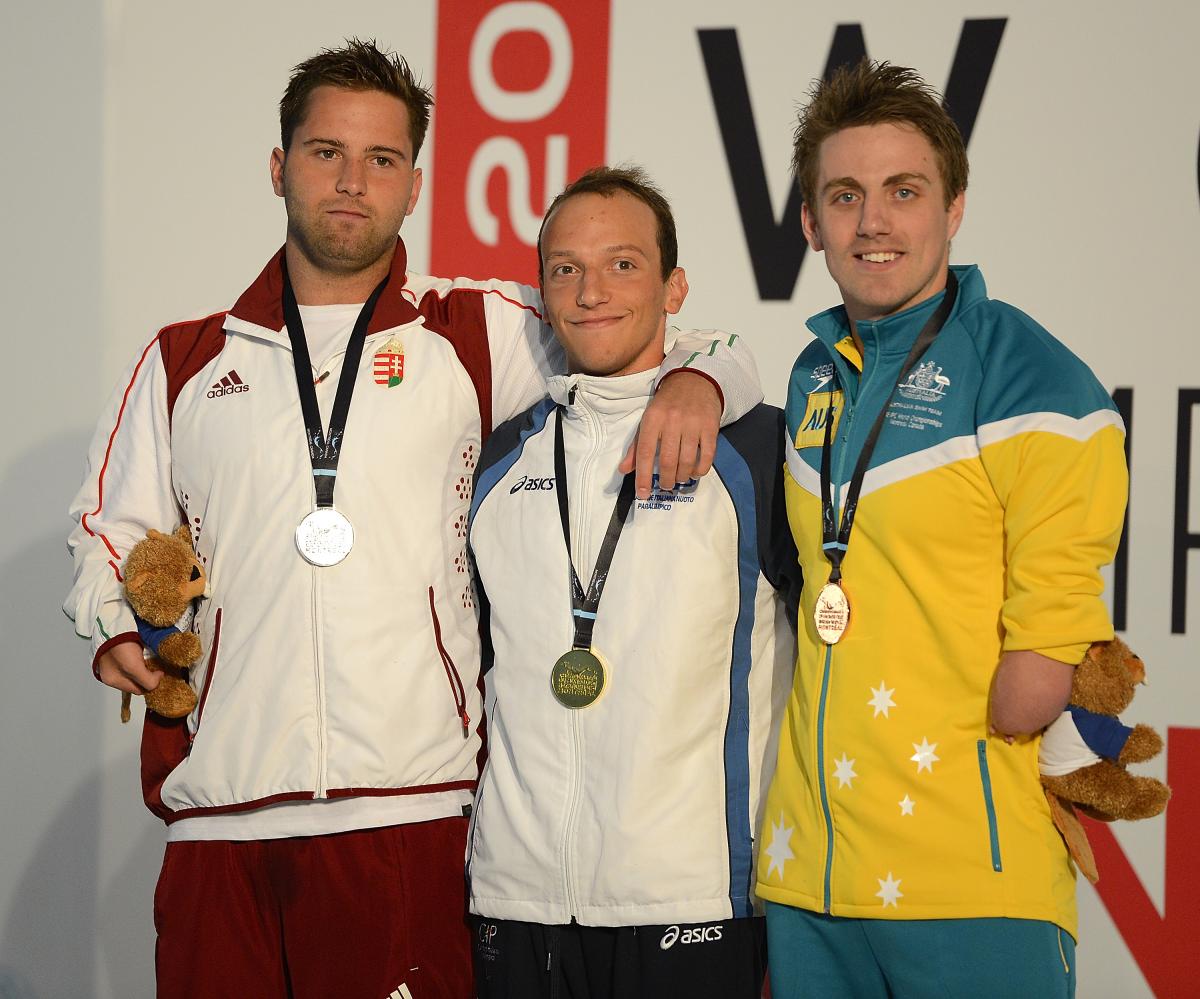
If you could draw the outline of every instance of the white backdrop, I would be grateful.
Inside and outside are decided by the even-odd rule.
[[[0,629],[8,690],[0,714],[0,999],[98,996],[132,999],[153,994],[151,899],[164,835],[141,804],[136,777],[138,730],[117,722],[118,695],[91,681],[85,648],[57,609],[69,583],[65,512],[100,405],[131,355],[169,320],[228,305],[283,239],[283,206],[270,192],[266,162],[277,137],[276,103],[293,63],[354,33],[397,48],[432,83],[439,25],[454,16],[454,2],[360,0],[347,15],[328,4],[79,0],[58,5],[6,5],[0,30],[5,132],[2,262],[7,370],[0,463]],[[740,331],[755,348],[769,400],[781,404],[792,359],[807,339],[802,320],[837,300],[820,257],[808,255],[790,301],[759,301],[696,30],[736,28],[774,212],[783,211],[794,104],[824,67],[836,24],[860,23],[870,55],[917,67],[936,87],[945,85],[964,18],[1008,19],[970,142],[972,176],[954,260],[981,263],[992,294],[1024,308],[1088,361],[1106,386],[1134,389],[1134,416],[1127,639],[1146,659],[1151,680],[1128,715],[1166,729],[1200,729],[1195,635],[1200,628],[1200,553],[1192,555],[1185,633],[1171,633],[1173,534],[1177,487],[1177,401],[1180,388],[1200,388],[1200,350],[1192,307],[1200,210],[1197,172],[1200,6],[1191,2],[1066,4],[1005,0],[979,4],[645,2],[611,0],[606,127],[607,158],[642,162],[673,199],[691,291],[681,322]],[[1165,818],[1116,828],[1116,838],[1160,917],[1170,884],[1176,887],[1153,949],[1178,951],[1200,921],[1200,866],[1167,868]],[[1095,890],[1081,886],[1080,997],[1150,995],[1146,979]],[[426,267],[438,157],[436,109],[423,202],[403,230],[415,268]],[[1159,994],[1192,994],[1200,972],[1193,946],[1158,983]],[[1190,529],[1200,532],[1200,411],[1191,448]],[[1200,785],[1200,758],[1176,762]],[[1195,838],[1200,830],[1178,825],[1171,836]],[[1164,758],[1141,771],[1166,776]],[[1145,931],[1131,944],[1147,953]]]

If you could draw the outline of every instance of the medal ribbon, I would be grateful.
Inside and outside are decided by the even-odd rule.
[[[388,281],[387,277],[375,288],[360,311],[347,345],[327,433],[323,431],[312,372],[312,367],[300,313],[285,263],[283,267],[284,281],[282,307],[291,347],[299,397],[304,420],[318,508],[332,507],[338,465],[349,410],[365,341],[367,328],[379,298]]]
[[[832,568],[828,582],[838,584],[842,578],[841,565],[847,551],[863,480],[881,432],[885,417],[897,389],[939,334],[953,308],[957,293],[958,282],[953,272],[949,271],[943,300],[921,329],[901,369],[896,381],[884,402],[868,434],[853,471],[839,528],[835,521],[835,513],[832,500],[831,465],[833,410],[827,416],[821,463],[823,551]],[[836,367],[833,378],[837,382]]]
[[[590,650],[594,626],[602,593],[614,554],[634,497],[634,472],[627,473],[624,477],[587,590],[584,591],[572,560],[568,497],[562,424],[562,406],[556,412],[554,463],[556,479],[556,492],[561,523],[570,567],[572,606],[574,625],[573,649]]]

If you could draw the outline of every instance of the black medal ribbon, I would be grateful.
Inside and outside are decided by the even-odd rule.
[[[847,551],[863,480],[881,432],[885,417],[896,391],[938,335],[952,311],[957,294],[958,283],[953,271],[949,271],[943,300],[923,326],[903,364],[895,383],[884,402],[865,440],[852,474],[839,527],[835,520],[835,512],[832,500],[831,462],[833,415],[832,406],[827,418],[821,464],[823,551],[831,566],[828,583],[838,584],[842,578],[841,565]],[[835,367],[833,380],[837,380]]]
[[[562,424],[562,406],[556,412],[554,463],[556,480],[556,492],[561,524],[570,567],[572,607],[574,626],[573,649],[590,650],[595,622],[602,594],[614,553],[634,498],[634,472],[627,473],[624,478],[586,592],[582,586],[572,560],[568,497]]]
[[[291,282],[284,263],[282,305],[285,322],[292,349],[293,362],[314,480],[317,508],[332,508],[338,466],[349,411],[365,341],[367,328],[381,294],[388,282],[387,277],[375,288],[360,311],[347,345],[327,433],[323,430],[303,324]]]

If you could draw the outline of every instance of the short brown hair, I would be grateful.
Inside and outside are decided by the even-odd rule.
[[[377,90],[400,99],[407,106],[414,163],[424,140],[430,119],[431,95],[415,77],[405,59],[396,53],[380,51],[374,39],[366,41],[351,37],[341,49],[326,49],[295,66],[279,106],[282,149],[287,152],[295,131],[305,116],[308,101],[313,91],[320,86],[332,86],[352,90]]]
[[[945,191],[946,207],[967,187],[969,167],[962,135],[943,105],[939,94],[912,69],[864,58],[855,65],[839,68],[829,81],[815,81],[809,92],[810,102],[800,111],[793,139],[794,144],[792,164],[804,203],[815,205],[820,146],[825,139],[846,128],[884,123],[909,124],[921,132],[931,144],[937,158]]]
[[[547,223],[553,214],[563,202],[572,197],[585,194],[596,194],[607,197],[623,192],[646,204],[654,213],[657,224],[657,242],[660,253],[663,281],[667,279],[677,266],[678,248],[675,220],[669,203],[661,191],[650,179],[642,168],[632,165],[614,167],[600,166],[590,169],[569,185],[554,199],[544,215],[537,241],[539,281],[542,269],[542,236]]]

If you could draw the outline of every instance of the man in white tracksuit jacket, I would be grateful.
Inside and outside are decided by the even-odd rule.
[[[797,556],[783,521],[781,413],[761,405],[719,434],[712,474],[636,502],[614,464],[632,440],[672,333],[665,326],[687,293],[668,205],[638,170],[598,168],[576,181],[550,206],[540,244],[543,292],[550,321],[567,354],[571,374],[550,379],[550,397],[495,431],[480,457],[469,535],[495,661],[488,675],[489,749],[470,838],[469,877],[478,987],[481,997],[659,997],[666,994],[757,998],[764,974],[763,926],[755,913],[753,843],[794,654],[793,617],[784,598],[798,592]]]

